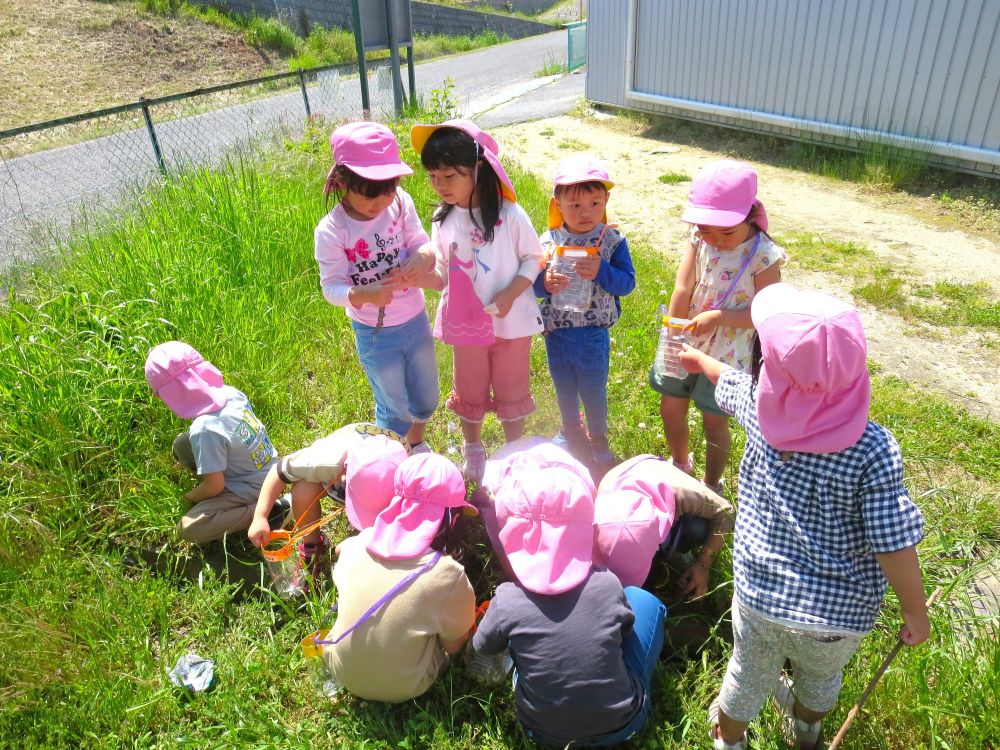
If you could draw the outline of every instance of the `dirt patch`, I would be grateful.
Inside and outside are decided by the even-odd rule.
[[[918,220],[920,199],[898,195],[889,206],[854,185],[755,162],[760,178],[759,195],[766,206],[773,231],[781,232],[810,232],[841,241],[850,241],[868,247],[881,259],[899,268],[899,275],[923,284],[939,281],[986,281],[994,301],[1000,289],[1000,251],[994,238],[941,228]],[[677,263],[686,229],[679,219],[691,183],[662,184],[658,177],[671,172],[692,177],[703,164],[727,154],[628,134],[592,118],[557,117],[500,129],[495,133],[508,155],[549,181],[559,160],[570,153],[587,150],[603,157],[617,182],[609,208],[610,215],[634,239],[663,247],[670,263]],[[872,358],[887,372],[940,393],[978,416],[998,420],[1000,353],[1000,332],[942,327],[904,321],[897,316],[860,303]],[[783,275],[786,280],[850,299],[851,279],[839,275],[803,271],[794,264],[794,247],[789,248],[791,260]]]
[[[241,36],[188,17],[165,18],[140,14],[132,2],[99,2],[95,0],[0,0],[0,129],[12,127],[129,102],[142,96],[153,97],[263,75],[268,71],[269,59],[243,41]]]

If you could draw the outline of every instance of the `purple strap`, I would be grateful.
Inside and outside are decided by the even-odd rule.
[[[392,587],[389,591],[375,602],[361,617],[344,632],[332,641],[313,638],[314,643],[318,645],[335,645],[345,638],[370,618],[382,607],[390,601],[419,577],[436,564],[441,557],[441,552],[436,551],[433,557],[419,569],[411,573]],[[324,619],[324,624],[338,609],[338,605],[335,603]]]
[[[755,256],[760,242],[761,233],[758,229],[751,251],[744,260],[739,270],[732,280],[728,288],[722,297],[713,304],[710,309],[721,309],[722,306],[728,299],[733,292],[736,286],[752,260]]]

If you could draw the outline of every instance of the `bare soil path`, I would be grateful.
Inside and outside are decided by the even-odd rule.
[[[759,196],[766,205],[772,229],[778,232],[807,232],[868,247],[881,259],[899,268],[899,275],[923,284],[938,281],[987,282],[994,302],[1000,292],[1000,249],[997,237],[943,228],[921,218],[921,199],[893,194],[891,202],[863,192],[857,185],[755,162],[760,178]],[[495,131],[508,156],[550,181],[559,160],[571,152],[588,151],[601,156],[617,182],[608,211],[628,235],[662,247],[668,263],[677,263],[685,230],[679,219],[691,183],[663,184],[657,178],[671,171],[693,176],[702,165],[727,154],[630,134],[598,118],[565,116],[545,119]],[[978,416],[996,420],[1000,417],[1000,331],[938,326],[906,320],[889,312],[859,303],[869,341],[870,355],[886,372],[939,393]],[[851,299],[852,278],[833,273],[808,272],[796,266],[794,245],[790,247],[790,263],[782,274],[787,281]]]

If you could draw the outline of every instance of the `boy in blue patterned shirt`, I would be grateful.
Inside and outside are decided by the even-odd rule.
[[[539,238],[549,261],[535,281],[535,295],[542,298],[540,308],[545,327],[546,353],[561,415],[561,430],[553,440],[590,468],[597,482],[617,461],[608,442],[608,415],[607,392],[610,358],[610,327],[615,324],[621,312],[620,297],[629,294],[635,287],[635,274],[626,239],[618,230],[607,224],[606,207],[612,183],[606,168],[590,156],[576,155],[563,160],[558,166],[554,180],[554,194],[550,201],[547,231]],[[587,255],[574,261],[574,271],[583,280],[592,282],[586,309],[559,309],[552,296],[568,287],[569,278],[552,264],[557,247],[591,250]],[[579,417],[581,401],[586,417],[586,430]]]
[[[888,430],[868,420],[870,393],[864,332],[856,310],[832,297],[778,283],[762,290],[751,304],[751,315],[758,336],[752,374],[741,373],[692,348],[681,356],[687,371],[702,372],[716,384],[717,403],[743,426],[747,437],[739,475],[739,499],[733,551],[734,583],[733,614],[734,648],[719,696],[708,712],[715,749],[746,748],[746,728],[773,690],[789,746],[807,750],[818,748],[821,720],[836,705],[844,667],[875,623],[888,583],[899,598],[904,622],[898,637],[912,647],[928,639],[930,628],[915,545],[922,539],[923,519],[902,485],[903,469],[899,445]],[[781,672],[786,659],[791,661],[794,684]]]

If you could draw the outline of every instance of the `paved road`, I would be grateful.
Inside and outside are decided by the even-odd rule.
[[[15,158],[4,158],[5,144],[0,141],[0,268],[17,259],[32,258],[38,246],[60,237],[81,209],[113,206],[127,191],[159,175],[147,132],[139,114],[107,124],[119,131],[112,135]],[[476,117],[487,128],[568,110],[582,92],[583,75],[538,79],[535,74],[548,63],[566,61],[566,32],[560,31],[416,65],[417,93],[426,98],[449,77],[454,81],[453,97],[467,116]],[[300,132],[304,114],[303,98],[297,91],[186,117],[183,107],[191,108],[192,102],[152,110],[159,144],[168,165],[211,163],[229,150],[270,136],[279,128]],[[311,109],[341,119],[361,117],[360,91],[357,79],[331,73],[322,75],[308,85]],[[386,112],[392,109],[392,94],[387,74],[377,73],[371,86],[373,110]]]

